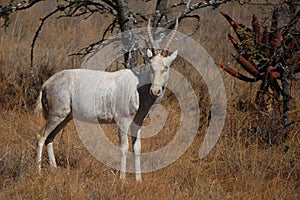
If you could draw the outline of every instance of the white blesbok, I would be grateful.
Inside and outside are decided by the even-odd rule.
[[[148,26],[148,33],[152,49],[152,57],[150,61],[150,69],[143,73],[138,73],[128,69],[121,70],[114,72],[107,72],[83,69],[77,69],[65,70],[58,73],[49,78],[42,86],[38,100],[37,109],[41,110],[46,121],[45,129],[43,134],[38,134],[38,143],[37,160],[39,172],[41,170],[42,150],[45,143],[48,153],[50,166],[57,167],[53,150],[53,141],[58,132],[73,118],[86,122],[107,123],[113,122],[117,124],[120,142],[121,161],[120,172],[120,177],[125,179],[126,165],[126,153],[129,147],[127,134],[131,131],[133,149],[135,158],[135,169],[137,182],[141,180],[140,158],[141,151],[140,134],[140,130],[143,121],[149,110],[156,100],[162,96],[169,77],[169,67],[177,55],[177,50],[168,57],[168,49],[178,27],[178,19],[174,30],[172,31],[164,49],[159,53],[155,45],[151,32],[150,20]],[[97,81],[97,86],[95,91],[89,91],[93,86],[95,78]],[[80,91],[75,91],[75,85],[79,85]],[[89,100],[92,92],[93,100]],[[150,49],[148,54],[151,54]]]

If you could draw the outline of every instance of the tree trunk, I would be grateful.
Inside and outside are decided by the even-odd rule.
[[[126,52],[124,55],[125,64],[125,68],[133,68],[137,66],[138,62],[138,51],[136,50],[129,50],[131,49],[135,49],[133,48],[136,44],[135,43],[134,35],[125,33],[131,30],[131,27],[130,22],[128,19],[129,12],[127,0],[117,0],[115,1],[116,5],[116,9],[117,13],[118,21],[120,28],[123,33],[122,37],[124,47],[124,51]]]

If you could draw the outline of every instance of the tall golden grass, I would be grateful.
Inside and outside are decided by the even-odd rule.
[[[49,167],[45,152],[43,156],[44,160],[41,176],[36,172],[36,135],[45,122],[40,117],[34,114],[32,106],[38,92],[30,89],[32,82],[29,72],[30,43],[38,24],[38,18],[44,15],[44,11],[50,10],[55,4],[54,0],[51,6],[43,4],[26,12],[14,15],[10,25],[6,31],[0,29],[0,95],[0,199],[292,199],[300,199],[300,136],[298,123],[289,128],[289,137],[285,140],[281,140],[284,131],[280,125],[280,116],[276,114],[259,113],[252,105],[257,85],[241,83],[222,72],[226,86],[228,103],[226,123],[222,134],[212,152],[204,159],[199,159],[198,154],[209,119],[210,102],[206,86],[200,76],[195,76],[192,67],[180,58],[174,65],[190,79],[199,99],[199,104],[201,109],[200,124],[197,135],[192,144],[182,156],[170,166],[154,172],[143,174],[143,182],[136,183],[134,174],[128,174],[125,184],[119,178],[119,172],[106,166],[91,156],[80,141],[73,122],[69,123],[55,139],[54,148],[59,168],[54,170]],[[40,34],[35,51],[36,76],[40,78],[40,84],[53,73],[66,68],[80,68],[80,59],[67,56],[88,44],[98,39],[107,19],[96,16],[86,20],[78,19],[51,19]],[[255,6],[240,6],[236,4],[229,4],[214,10],[210,9],[201,10],[201,30],[194,37],[211,55],[217,61],[226,61],[233,50],[226,37],[230,29],[218,12],[222,9],[239,21],[250,24],[252,12],[264,18],[266,10]],[[155,137],[142,140],[142,151],[147,152],[160,148],[172,140],[180,119],[179,104],[171,93],[167,93],[162,103],[169,114],[164,129]],[[292,91],[292,111],[299,109],[299,86],[293,86]],[[118,143],[115,126],[110,125],[103,127],[113,133],[108,136],[114,143]],[[292,119],[297,119],[297,112],[293,112]],[[247,102],[244,106],[240,106],[240,101]],[[184,32],[184,27],[180,27],[180,31]]]

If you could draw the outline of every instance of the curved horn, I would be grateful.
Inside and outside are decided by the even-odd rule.
[[[147,29],[148,34],[150,42],[152,47],[152,51],[155,57],[158,53],[158,50],[155,45],[155,44],[151,31],[151,24],[150,26],[151,22],[151,19],[149,18]]]
[[[164,48],[162,52],[162,56],[165,57],[169,56],[168,55],[168,50],[171,43],[175,36],[176,32],[176,31],[178,28],[178,18],[176,18],[175,28],[172,30],[169,40],[166,42],[166,46]]]

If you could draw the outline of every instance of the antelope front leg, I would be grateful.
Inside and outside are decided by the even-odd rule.
[[[50,167],[51,166],[56,168],[57,166],[54,153],[53,148],[53,142],[51,142],[46,145],[49,158],[50,163]]]
[[[131,127],[132,141],[133,148],[134,152],[135,163],[136,181],[141,181],[141,175],[140,158],[141,150],[140,133],[140,128],[142,128],[134,123],[133,123]]]
[[[125,132],[120,129],[119,130],[120,147],[121,156],[121,160],[120,173],[120,177],[121,179],[125,179],[126,178],[125,173],[126,175],[126,154],[128,150],[129,146],[128,142],[128,138],[126,132]]]

